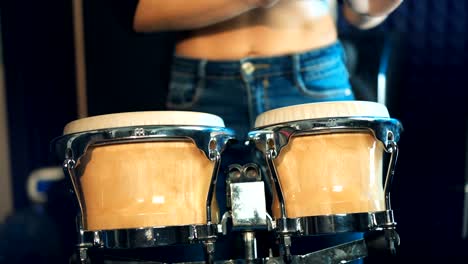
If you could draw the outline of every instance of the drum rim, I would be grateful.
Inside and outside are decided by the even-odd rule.
[[[399,120],[392,118],[384,118],[363,116],[357,117],[342,117],[298,120],[294,121],[281,123],[258,128],[253,130],[248,133],[248,140],[255,143],[258,149],[265,153],[267,147],[275,150],[277,156],[284,147],[289,144],[292,137],[300,135],[314,135],[334,133],[355,132],[365,132],[370,133],[373,137],[384,145],[385,151],[389,147],[390,141],[399,142],[400,134],[403,130],[403,126]]]
[[[197,126],[187,125],[178,126],[176,125],[148,125],[146,126],[135,126],[101,129],[70,134],[58,137],[52,140],[51,145],[52,152],[58,155],[58,159],[62,160],[72,158],[77,162],[91,146],[98,145],[114,144],[130,142],[135,143],[141,142],[164,141],[186,141],[193,142],[209,159],[213,159],[212,155],[223,152],[228,142],[236,139],[236,134],[232,129],[224,127]]]
[[[162,110],[160,111],[150,111],[128,112],[115,113],[92,116],[74,120],[66,124],[63,131],[63,135],[70,135],[78,133],[89,132],[99,130],[121,128],[139,126],[195,126],[218,127],[225,127],[223,119],[216,115],[208,113],[191,111],[182,111]],[[180,118],[185,115],[186,119]]]
[[[84,243],[103,248],[110,249],[122,249],[141,248],[198,242],[202,242],[211,239],[216,239],[219,232],[218,224],[211,224],[189,225],[175,226],[153,227],[147,227],[124,229],[94,230],[83,230],[84,234]],[[300,217],[294,218],[275,218],[276,225],[274,229],[277,234],[289,234],[295,236],[306,236],[332,234],[348,232],[364,232],[387,229],[394,229],[397,224],[395,221],[393,210],[343,214],[322,215]],[[122,238],[118,241],[114,238]]]
[[[389,210],[382,211],[355,213],[350,213],[326,215],[307,216],[292,218],[279,218],[275,219],[277,232],[284,234],[291,234],[297,236],[301,236],[320,235],[341,233],[348,232],[364,232],[385,229],[390,229],[395,228],[397,224],[395,221],[393,210],[389,209]]]
[[[125,249],[148,248],[158,246],[163,246],[181,244],[187,244],[201,242],[216,239],[218,231],[218,227],[217,224],[194,224],[192,225],[169,226],[153,227],[146,227],[122,229],[94,230],[83,230],[83,242],[94,247],[109,249]]]
[[[365,101],[331,101],[329,102],[321,102],[301,104],[288,106],[272,109],[260,114],[255,121],[255,129],[272,126],[283,123],[293,122],[299,120],[308,120],[329,118],[348,117],[359,117],[390,118],[390,115],[386,106],[377,102]],[[280,114],[293,109],[295,114],[302,113],[303,115],[296,118],[290,117],[291,116],[286,117]],[[341,109],[337,113],[336,107],[348,107],[347,111],[341,111]],[[307,108],[308,112],[304,113],[302,110],[306,110]],[[313,112],[321,112],[318,114]]]

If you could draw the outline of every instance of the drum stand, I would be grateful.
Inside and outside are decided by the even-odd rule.
[[[379,212],[334,215],[293,218],[287,218],[282,191],[277,192],[281,212],[283,217],[273,220],[266,211],[265,192],[264,183],[258,165],[251,163],[242,166],[235,164],[229,166],[226,182],[227,205],[228,211],[223,216],[220,224],[212,224],[210,216],[208,225],[197,225],[173,227],[130,229],[95,231],[83,231],[82,216],[78,216],[79,241],[74,262],[80,264],[91,264],[87,249],[94,248],[124,249],[139,248],[147,248],[182,243],[203,243],[205,251],[205,262],[190,262],[190,264],[208,263],[213,264],[253,263],[272,264],[304,264],[319,263],[323,264],[344,263],[368,256],[368,249],[378,249],[387,248],[394,254],[399,243],[399,236],[395,230],[396,224],[390,202],[390,195],[389,188],[394,171],[398,149],[395,143],[390,145],[391,158],[384,190],[388,210]],[[292,236],[305,236],[336,233],[343,232],[368,232],[367,238],[358,240],[302,255],[291,255]],[[244,259],[236,260],[214,260],[216,236],[234,231],[242,233],[244,245]],[[257,242],[254,232],[259,229],[265,229],[276,232],[280,246],[280,257],[257,258]],[[211,215],[211,203],[220,163],[218,159],[213,173],[212,184],[207,198],[207,216]],[[279,182],[271,156],[267,155],[267,164],[276,188],[280,188]],[[67,173],[73,174],[72,163],[65,163],[64,168],[68,168]],[[147,262],[157,264],[164,264],[161,262]],[[233,228],[228,228],[229,221]]]
[[[244,244],[244,257],[246,261],[251,262],[257,260],[257,243],[255,235],[255,230],[262,229],[268,229],[270,232],[273,228],[273,221],[266,211],[265,188],[258,165],[253,163],[249,163],[243,166],[237,164],[233,164],[228,167],[228,175],[226,179],[226,191],[228,212],[224,213],[221,223],[221,229],[223,234],[228,234],[227,221],[231,219],[232,225],[232,229],[241,232]]]
[[[273,220],[266,211],[265,192],[265,184],[257,164],[235,165],[230,166],[227,181],[227,206],[230,210],[224,214],[220,224],[211,223],[211,205],[221,159],[220,154],[229,136],[216,138],[217,131],[190,130],[189,136],[187,130],[180,128],[163,129],[156,127],[143,133],[138,129],[138,133],[121,129],[108,133],[100,132],[71,139],[66,138],[67,149],[70,153],[63,153],[65,160],[63,167],[71,180],[80,208],[80,212],[85,211],[81,202],[83,198],[79,181],[75,174],[75,158],[80,157],[91,143],[109,140],[127,140],[139,137],[143,140],[154,140],[159,133],[173,135],[175,139],[181,136],[192,138],[200,149],[205,149],[208,157],[215,165],[206,201],[207,224],[196,225],[89,231],[85,231],[83,227],[84,220],[81,213],[78,216],[79,242],[77,246],[76,261],[80,264],[91,264],[87,249],[93,248],[120,249],[151,248],[167,245],[201,243],[205,246],[205,263],[229,264],[242,263],[288,264],[335,263],[344,263],[367,256],[367,248],[379,247],[379,239],[371,240],[361,239],[303,255],[291,255],[292,237],[342,233],[347,232],[382,232],[386,247],[394,253],[399,243],[399,237],[395,230],[396,225],[390,203],[390,187],[398,154],[397,140],[399,129],[399,123],[391,120],[377,120],[366,118],[339,118],[334,120],[324,119],[309,123],[300,121],[280,129],[282,133],[275,134],[270,131],[257,131],[249,135],[264,151],[268,168],[279,200],[281,215],[278,219]],[[299,130],[309,133],[321,133],[338,129],[343,131],[370,130],[384,145],[386,150],[391,156],[384,187],[386,210],[377,212],[328,215],[288,218],[282,190],[273,160],[289,139],[283,136],[291,136]],[[232,231],[242,233],[244,245],[244,260],[214,260],[215,242],[218,236]],[[266,229],[277,234],[280,246],[280,256],[274,257],[258,258],[255,233],[259,229]],[[212,136],[200,137],[202,132]],[[232,223],[232,228],[228,229],[228,221]],[[154,138],[146,137],[154,134]]]

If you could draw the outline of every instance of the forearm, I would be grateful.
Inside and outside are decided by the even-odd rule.
[[[386,15],[382,16],[374,17],[358,14],[347,5],[343,5],[343,14],[348,23],[360,29],[369,29],[375,27],[383,22],[387,17]]]
[[[388,15],[392,12],[401,4],[402,0],[345,0],[343,6],[343,12],[344,16],[349,23],[361,29],[368,29],[376,26],[382,23],[386,19]]]
[[[183,30],[199,28],[224,21],[237,16],[258,7],[267,6],[277,1],[273,0],[205,0],[201,1],[185,0],[140,0],[135,14],[134,27],[135,31],[145,32],[173,30]]]

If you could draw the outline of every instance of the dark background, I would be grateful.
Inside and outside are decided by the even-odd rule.
[[[392,75],[399,81],[390,87],[392,95],[389,107],[392,116],[401,120],[405,128],[400,143],[400,152],[392,198],[402,240],[397,264],[404,260],[421,262],[460,261],[468,255],[466,239],[462,239],[464,188],[467,168],[468,108],[467,62],[468,56],[468,0],[407,0],[383,25],[365,33],[376,36],[396,36],[398,44],[393,51],[400,59]],[[4,1],[0,5],[7,97],[13,190],[15,211],[19,214],[31,206],[24,189],[27,176],[33,169],[60,164],[49,151],[49,144],[52,138],[60,135],[65,124],[76,118],[74,50],[71,1],[56,0],[42,1]],[[126,111],[163,110],[174,34],[166,33],[143,35],[133,35],[118,26],[109,9],[110,0],[95,1],[85,0],[85,18],[89,115]],[[340,34],[349,38],[362,35],[339,19]],[[361,48],[375,54],[377,46],[367,41],[360,41]],[[68,240],[70,233],[63,231],[74,227],[67,222],[58,233],[61,239]],[[68,208],[69,199],[60,196],[54,206],[58,208]],[[69,252],[65,241],[63,252]],[[15,236],[19,242],[28,243]],[[66,219],[64,210],[61,218]]]

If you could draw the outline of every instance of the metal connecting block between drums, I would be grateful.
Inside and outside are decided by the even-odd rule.
[[[232,220],[234,226],[252,227],[257,226],[267,226],[265,194],[264,183],[262,182],[230,183],[232,207]]]

